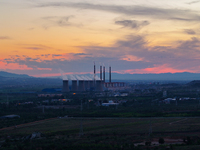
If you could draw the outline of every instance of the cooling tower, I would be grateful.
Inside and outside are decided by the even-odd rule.
[[[90,89],[89,85],[89,81],[87,80],[84,81],[85,89],[85,90],[89,90]]]
[[[71,91],[73,92],[77,92],[78,91],[77,80],[72,80],[72,86]]]
[[[96,84],[95,91],[103,91],[103,84],[101,83],[104,83],[100,80],[96,80]]]
[[[94,87],[93,81],[91,80],[89,80],[89,87],[90,89]]]
[[[81,92],[85,91],[85,89],[84,80],[79,80],[79,82],[78,91]]]
[[[69,92],[69,87],[68,80],[63,80],[63,89],[62,90],[64,93]]]

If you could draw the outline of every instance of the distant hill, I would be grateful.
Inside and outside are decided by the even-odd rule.
[[[61,79],[49,78],[38,78],[29,76],[25,74],[18,74],[10,73],[2,71],[0,71],[0,88],[16,88],[14,89],[28,87],[28,88],[33,87],[62,87],[62,81]]]
[[[0,71],[0,78],[6,78],[4,77],[11,78],[29,78],[31,77],[25,74],[18,74],[6,72],[4,71]]]
[[[185,72],[181,73],[170,73],[152,74],[126,74],[112,73],[112,81],[115,80],[168,80],[187,81],[200,80],[200,73],[194,73]],[[33,77],[29,76],[25,74],[17,74],[1,71],[0,72],[0,79],[7,78],[35,78]],[[88,74],[82,74],[79,76],[87,76],[91,78],[92,80],[93,76],[94,75]],[[58,78],[62,79],[62,77],[60,76],[53,76],[51,77],[46,77],[49,78]],[[106,81],[110,80],[109,79],[109,76],[107,72],[106,73]],[[101,75],[97,74],[98,77]]]
[[[189,81],[196,80],[200,80],[200,73],[194,73],[184,72],[182,73],[169,73],[153,74],[124,74],[112,73],[112,79],[129,80],[185,80]]]
[[[152,74],[126,74],[112,73],[112,81],[121,80],[155,80],[159,81],[163,80],[167,81],[185,81],[200,80],[200,73],[194,73],[184,72],[182,73],[170,73]],[[87,77],[93,78],[93,75],[91,74],[81,74],[80,76],[89,76]],[[110,80],[109,79],[109,75],[106,71],[106,81]],[[53,76],[50,78],[63,78],[60,76]],[[99,74],[95,74],[99,77],[101,76]],[[78,77],[79,75],[77,73]]]
[[[199,87],[200,85],[200,80],[194,80],[188,83],[189,86],[194,86],[192,87],[197,86]]]
[[[3,87],[9,88],[10,87],[34,87],[39,86],[43,87],[44,86],[49,88],[56,87],[61,88],[63,83],[62,82],[61,76],[53,77],[39,78],[33,77],[23,74],[17,74],[1,71],[0,72],[0,88]],[[112,82],[127,81],[168,81],[173,81],[171,82],[178,81],[184,81],[185,82],[197,80],[200,80],[200,73],[192,73],[184,72],[182,73],[176,73],[172,74],[172,73],[152,74],[124,74],[112,73]],[[87,76],[91,78],[89,79],[93,79],[93,74],[82,74],[79,76],[81,79],[81,76]],[[198,82],[194,81],[196,82],[191,82],[191,85],[196,85],[200,83],[199,81]],[[106,81],[107,83],[109,79],[109,75],[107,72],[106,74]],[[96,75],[99,76],[99,74]]]

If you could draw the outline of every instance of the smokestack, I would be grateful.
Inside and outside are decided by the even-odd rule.
[[[94,64],[94,79],[95,81],[96,72],[95,61]]]
[[[102,66],[100,66],[100,80],[102,80]]]
[[[72,80],[72,86],[71,91],[73,92],[77,92],[78,91],[77,80]]]
[[[63,80],[63,89],[62,90],[64,93],[69,92],[69,85],[68,80]]]
[[[103,66],[103,81],[105,84],[105,66]]]
[[[94,82],[93,83],[95,88],[95,86],[96,74],[96,70],[95,63],[94,61]]]
[[[111,84],[111,65],[109,68],[109,81]]]

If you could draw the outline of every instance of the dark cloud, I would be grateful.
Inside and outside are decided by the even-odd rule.
[[[37,50],[42,50],[44,48],[38,47],[26,47],[26,49]]]
[[[185,29],[184,32],[191,35],[195,35],[196,33],[194,30],[190,29]]]
[[[52,54],[53,57],[58,57],[63,55],[56,54]]]
[[[180,43],[180,46],[178,48],[182,50],[189,51],[194,50],[198,50],[199,52],[200,48],[200,42],[198,38],[194,37],[192,37],[191,40],[186,41],[182,41],[178,42]]]
[[[131,60],[132,57],[133,59],[131,62],[127,63],[126,61],[122,61],[116,62],[117,65],[121,64],[126,65],[126,63],[128,64],[132,64],[133,70],[134,68],[141,69],[145,66],[144,64],[150,65],[145,67],[159,66],[167,64],[167,66],[168,66],[175,69],[181,69],[192,70],[196,71],[195,69],[199,68],[200,69],[198,64],[200,63],[200,52],[199,54],[200,48],[200,43],[199,39],[194,37],[189,40],[185,41],[180,41],[178,42],[176,47],[165,46],[149,47],[148,45],[148,41],[145,40],[145,37],[141,36],[127,36],[126,40],[121,40],[117,41],[115,45],[112,47],[89,47],[85,48],[85,51],[90,53],[93,52],[94,57],[102,56],[104,59],[109,57],[114,58],[116,58],[124,60]],[[112,58],[110,62],[115,62]],[[120,68],[116,66],[115,66],[118,70]],[[131,65],[130,68],[128,69],[131,69]]]
[[[69,22],[69,18],[71,17],[64,17],[60,18],[57,22],[57,24],[60,26],[67,26],[71,25]]]
[[[126,40],[121,40],[117,41],[115,45],[119,47],[125,47],[135,49],[144,49],[145,45],[147,45],[148,42],[145,40],[143,36],[138,36],[140,35],[136,36],[130,35],[126,37]]]
[[[200,0],[194,0],[196,1],[192,1],[186,4],[192,4],[199,3],[200,1]]]
[[[168,9],[153,7],[141,6],[135,5],[129,6],[109,5],[94,4],[86,3],[71,3],[57,2],[55,3],[45,3],[37,5],[37,7],[54,7],[61,8],[70,7],[82,9],[87,9],[99,11],[104,11],[113,13],[124,14],[130,16],[139,16],[150,17],[156,19],[162,19],[173,20],[186,21],[190,20],[191,21],[200,21],[200,17],[199,15],[194,13],[193,11],[180,9]]]
[[[70,15],[72,16],[66,16],[62,17],[58,16],[52,16],[44,17],[41,19],[45,21],[45,22],[43,26],[45,29],[49,29],[47,28],[54,26],[65,27],[69,27],[71,26],[76,27],[80,27],[83,25],[81,24],[76,24],[70,21],[71,18],[74,18],[74,16]]]
[[[173,17],[169,18],[172,20],[183,21],[189,22],[190,21],[199,21],[200,19],[200,18],[196,18],[196,20],[193,18],[188,18],[190,17],[186,18],[185,17],[185,16],[181,17]]]
[[[119,21],[115,21],[115,24],[121,25],[126,28],[137,29],[141,28],[150,24],[148,21],[144,21],[130,20],[121,20]]]
[[[43,54],[40,56],[47,58],[51,55],[49,54]]]
[[[35,45],[24,44],[22,45],[24,49],[35,50],[42,50],[51,49],[53,48],[43,45],[39,45],[35,44]]]
[[[76,55],[74,56],[79,55],[90,55],[92,54],[82,53],[77,53],[73,55]]]
[[[113,65],[112,66],[117,69],[118,68],[128,69],[130,68],[144,67],[150,66],[150,64],[145,62],[135,62],[135,66],[134,67],[132,66],[132,62],[121,60],[117,57],[113,57],[112,55],[106,57],[97,55],[96,56],[95,52],[93,57],[81,57],[81,59],[74,59],[70,60],[66,58],[64,59],[56,58],[56,57],[50,60],[46,60],[42,59],[43,58],[38,59],[27,57],[15,58],[15,57],[8,59],[4,59],[4,62],[7,63],[16,63],[20,65],[25,65],[30,68],[32,68],[35,70],[37,70],[37,68],[50,68],[55,71],[56,71],[56,69],[60,68],[66,72],[92,72],[93,65],[93,61],[99,62],[103,62],[107,67],[111,61]],[[42,72],[44,73],[49,71],[46,70],[43,70],[39,72]],[[104,47],[99,47],[104,53]],[[42,57],[50,55],[48,54],[43,54]],[[57,72],[50,72],[53,73],[59,73],[58,69]],[[74,55],[76,54],[68,54],[70,55]],[[75,56],[79,57],[79,55],[77,55]],[[80,56],[84,56],[86,55],[82,55]],[[96,49],[98,49],[97,46]]]
[[[0,40],[7,40],[12,39],[10,37],[6,36],[0,36]]]
[[[41,18],[52,23],[59,26],[69,26],[72,24],[70,23],[69,22],[69,18],[73,17],[72,16],[62,17],[54,16],[50,16],[49,17],[45,17]]]

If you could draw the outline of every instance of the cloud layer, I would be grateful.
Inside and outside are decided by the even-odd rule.
[[[13,64],[17,64],[20,66],[27,66],[22,69],[31,69],[36,70],[46,74],[51,73],[57,73],[59,67],[66,72],[70,73],[74,72],[79,73],[92,73],[93,61],[104,63],[106,66],[111,65],[114,71],[120,73],[147,73],[182,72],[200,72],[200,66],[199,68],[200,58],[200,41],[198,38],[194,37],[186,41],[177,41],[177,45],[174,47],[165,46],[167,47],[149,47],[147,42],[143,36],[137,36],[129,35],[123,40],[118,40],[113,46],[109,47],[101,47],[93,46],[81,47],[84,53],[77,53],[53,54],[46,54],[37,56],[36,58],[32,58],[28,56],[18,56],[18,55],[2,60],[2,62],[8,65]]]
[[[115,24],[121,25],[126,28],[135,29],[139,29],[143,27],[144,26],[146,26],[150,24],[148,21],[144,21],[130,20],[118,20],[120,21],[115,21]]]
[[[23,73],[36,76],[45,75],[59,75],[59,68],[68,74],[79,73],[92,73],[94,60],[98,68],[100,63],[107,66],[111,65],[114,72],[123,73],[142,73],[189,72],[200,72],[200,68],[198,64],[200,63],[200,32],[199,28],[200,22],[200,13],[199,9],[200,5],[199,1],[186,0],[179,2],[171,0],[167,1],[151,0],[147,4],[146,0],[136,1],[123,0],[109,1],[104,0],[100,1],[79,0],[71,1],[58,0],[44,1],[46,0],[28,1],[22,0],[17,3],[13,1],[1,3],[0,8],[2,12],[0,16],[2,16],[0,42],[1,46],[0,69],[17,73]]]
[[[12,39],[10,37],[6,36],[0,36],[0,40],[7,40]]]
[[[52,3],[48,3],[38,4],[37,7],[55,7],[62,8],[69,7],[88,10],[102,11],[114,13],[127,15],[130,16],[141,16],[150,17],[154,19],[166,19],[170,20],[187,21],[200,21],[200,15],[199,15],[194,12],[190,10],[178,9],[168,9],[164,8],[152,7],[137,5],[128,6],[110,5],[101,4],[83,3],[71,3],[59,2],[56,2]]]

